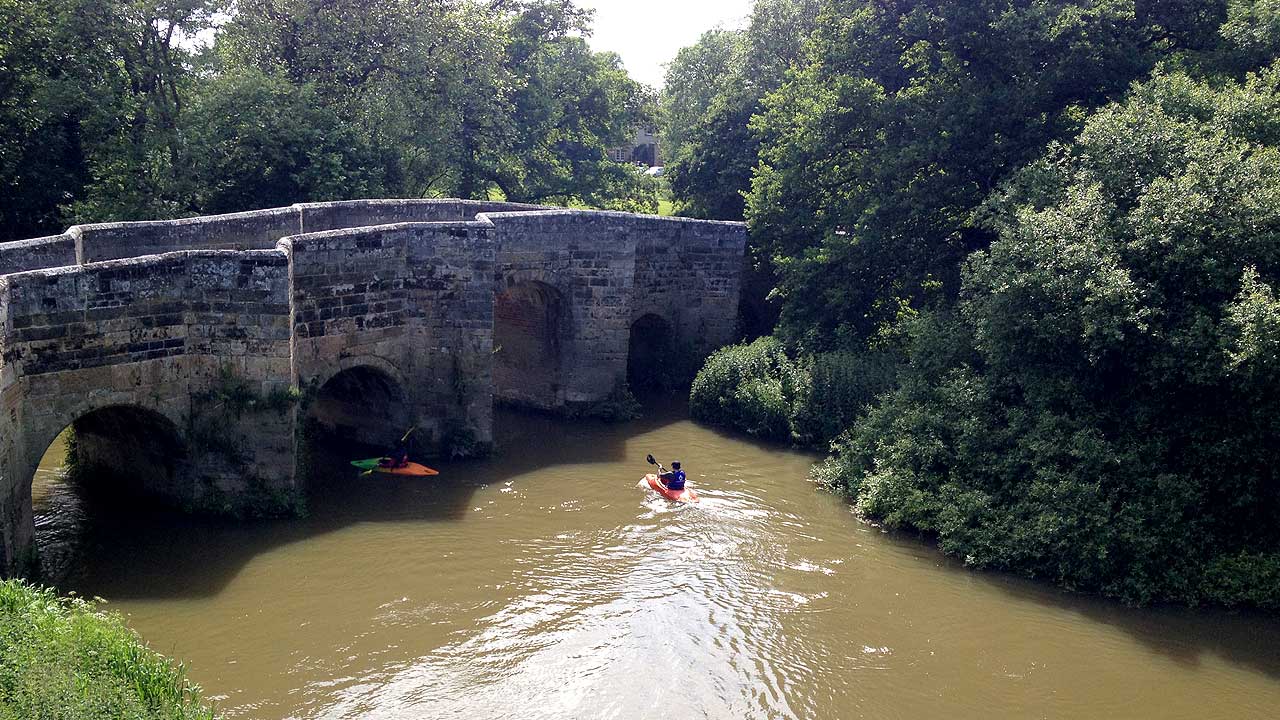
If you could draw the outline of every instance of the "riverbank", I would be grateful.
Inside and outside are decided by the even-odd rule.
[[[168,720],[211,720],[216,715],[202,700],[199,687],[187,681],[184,668],[147,647],[117,614],[100,612],[93,603],[77,598],[60,597],[52,590],[34,587],[20,581],[0,581],[0,671],[0,720],[55,718],[66,720],[109,718],[164,718]]]
[[[913,332],[929,339],[931,351],[896,361],[882,353],[830,353],[793,357],[794,351],[772,336],[723,348],[712,355],[691,385],[690,412],[696,420],[757,437],[831,453],[810,472],[810,480],[850,500],[859,515],[888,529],[912,531],[971,568],[1023,575],[1076,592],[1094,593],[1132,605],[1171,604],[1280,611],[1280,558],[1263,522],[1233,524],[1219,488],[1258,482],[1239,467],[1191,468],[1137,451],[1141,433],[1137,425],[1085,428],[1083,419],[1022,412],[968,366],[943,380],[931,363],[959,363],[947,353],[962,354],[963,341],[929,321],[918,321]],[[1242,494],[1238,512],[1248,518],[1270,506],[1265,484],[1253,494]],[[1151,432],[1172,432],[1169,421],[1149,419],[1144,427]],[[1240,447],[1259,439],[1244,435],[1231,440]]]

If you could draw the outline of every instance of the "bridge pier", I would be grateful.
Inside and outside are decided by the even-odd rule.
[[[30,485],[39,460],[57,435],[70,425],[80,434],[77,459],[86,465],[119,471],[90,473],[113,488],[158,496],[185,509],[245,514],[288,511],[306,492],[297,470],[301,425],[311,420],[368,443],[387,445],[414,423],[418,448],[428,453],[483,449],[491,442],[494,397],[555,410],[601,401],[626,377],[634,327],[640,318],[655,317],[679,345],[704,353],[733,339],[746,228],[734,224],[455,200],[340,202],[173,221],[78,226],[56,237],[0,244],[0,574],[25,573],[36,559]]]

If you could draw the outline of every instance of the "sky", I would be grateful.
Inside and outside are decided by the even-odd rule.
[[[671,61],[682,47],[694,44],[704,32],[718,26],[729,28],[744,28],[752,5],[751,0],[577,0],[578,7],[595,9],[593,36],[588,40],[595,51],[613,51],[620,55],[627,70],[634,79],[660,89],[665,72],[663,65]]]

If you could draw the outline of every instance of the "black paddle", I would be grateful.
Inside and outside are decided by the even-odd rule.
[[[666,471],[664,467],[657,461],[652,454],[647,454],[646,457],[647,462],[652,465],[656,465],[661,473],[665,473]]]

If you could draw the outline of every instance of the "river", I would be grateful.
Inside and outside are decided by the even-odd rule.
[[[1129,608],[1015,578],[965,570],[918,539],[890,534],[858,521],[845,503],[805,480],[813,456],[748,441],[691,423],[680,405],[651,408],[644,419],[615,427],[510,413],[498,415],[499,452],[488,460],[439,463],[440,477],[424,480],[356,476],[343,470],[313,487],[306,518],[254,523],[196,520],[84,493],[59,479],[60,447],[52,448],[36,481],[37,532],[44,562],[63,590],[105,598],[153,648],[182,660],[226,718],[823,718],[1271,718],[1280,706],[1280,619],[1249,613]],[[679,507],[635,487],[650,451],[661,460],[681,459],[703,502]]]

